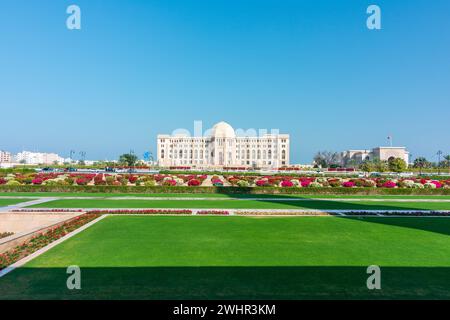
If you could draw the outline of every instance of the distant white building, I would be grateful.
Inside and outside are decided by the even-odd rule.
[[[373,160],[377,159],[383,161],[388,161],[394,158],[400,158],[404,160],[408,165],[409,161],[409,153],[405,147],[377,147],[370,150],[349,150],[342,153],[343,164],[352,162],[357,163],[361,163],[367,160]]]
[[[210,135],[197,137],[193,137],[186,135],[158,135],[157,140],[157,153],[158,165],[167,167],[172,166],[187,166],[220,168],[227,167],[249,167],[272,168],[280,167],[289,165],[290,153],[290,138],[288,134],[265,134],[256,137],[244,136],[237,136],[235,131],[227,122],[219,122],[213,127]]]
[[[44,153],[24,151],[15,155],[14,160],[18,163],[32,164],[33,165],[44,164],[48,165],[56,163],[61,164],[65,162],[65,159],[59,156],[58,154],[54,153]]]
[[[9,163],[13,160],[12,159],[11,153],[6,151],[0,150],[0,163]]]

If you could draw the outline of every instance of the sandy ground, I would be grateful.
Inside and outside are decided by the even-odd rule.
[[[4,212],[0,214],[0,232],[12,232],[16,234],[19,233],[31,231],[40,228],[44,228],[51,225],[70,219],[82,213],[32,213],[22,212],[18,213]]]

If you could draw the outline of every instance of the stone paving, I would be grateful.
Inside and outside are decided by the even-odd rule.
[[[0,207],[0,214],[6,212],[7,212],[18,209],[47,202],[58,200],[58,198],[54,197],[44,197],[46,198],[42,198],[34,200],[27,201],[12,205],[3,207]],[[32,197],[33,200],[37,197]]]

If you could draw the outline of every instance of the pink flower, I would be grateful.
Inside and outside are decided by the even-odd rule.
[[[293,187],[294,185],[291,181],[287,180],[285,180],[281,182],[281,187]]]
[[[32,180],[32,184],[37,185],[41,185],[43,183],[43,179],[39,178],[36,178]]]
[[[355,186],[355,183],[352,181],[346,181],[348,182],[344,182],[342,185],[342,186],[347,188],[351,188]]]
[[[442,186],[442,184],[438,181],[431,181],[430,183],[434,184],[436,187],[437,188],[441,188]]]
[[[388,181],[384,183],[383,186],[385,188],[394,188],[398,185],[394,182],[392,181]]]
[[[301,182],[301,186],[304,187],[308,187],[311,183],[311,181],[309,180],[304,180]]]

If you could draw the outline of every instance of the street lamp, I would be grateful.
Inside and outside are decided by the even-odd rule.
[[[441,165],[440,161],[441,163],[440,159],[443,153],[440,149],[437,153],[438,159],[438,175],[440,175],[440,163]]]
[[[74,150],[70,150],[70,158],[72,163],[73,161],[73,157],[75,153],[75,151]]]

